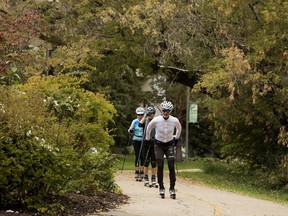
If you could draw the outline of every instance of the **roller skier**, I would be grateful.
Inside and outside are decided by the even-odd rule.
[[[138,181],[142,181],[142,180],[144,176],[143,165],[144,167],[144,157],[142,149],[143,143],[143,127],[139,127],[140,121],[143,118],[145,111],[143,107],[138,107],[136,110],[137,118],[133,120],[128,130],[128,132],[133,134],[132,141],[133,141],[133,145],[135,156],[135,162],[134,160],[135,168],[135,180]]]
[[[154,127],[155,129],[155,139],[154,143],[155,153],[157,164],[157,175],[159,187],[159,193],[162,199],[165,197],[165,189],[163,180],[164,160],[164,155],[166,156],[169,170],[169,177],[170,183],[169,192],[172,199],[176,199],[175,187],[176,177],[175,170],[175,166],[174,147],[176,146],[181,133],[182,128],[180,123],[178,119],[170,114],[173,109],[173,104],[169,101],[163,101],[161,104],[162,116],[155,117],[148,125],[145,137],[145,143],[150,142],[151,138],[151,132]],[[176,127],[176,133],[174,137],[174,131]]]
[[[143,149],[143,153],[145,157],[144,164],[144,186],[154,187],[158,188],[158,185],[156,181],[156,172],[157,170],[156,165],[156,161],[154,149],[155,132],[155,128],[151,130],[150,138],[150,142],[144,142]],[[154,117],[156,112],[155,108],[151,106],[149,106],[146,111],[145,117],[141,119],[140,122],[139,126],[145,128],[146,128]],[[151,163],[151,184],[149,180],[148,171],[149,163]],[[144,130],[144,136],[142,137],[145,137],[145,131],[147,130]]]

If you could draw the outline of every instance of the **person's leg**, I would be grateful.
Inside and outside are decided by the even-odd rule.
[[[135,168],[137,167],[138,169],[139,165],[139,161],[138,160],[140,149],[139,141],[137,141],[133,140],[133,145],[135,158],[134,162],[135,166]]]
[[[140,166],[139,171],[140,169],[140,176],[142,180],[144,177],[144,170],[145,158],[144,147],[145,147],[143,143],[143,141],[139,141],[140,148],[139,152],[140,150],[140,155],[139,160]]]
[[[155,153],[154,149],[154,145],[153,144],[150,148],[150,153],[149,151],[151,162],[151,168],[152,166],[151,170],[152,176],[156,176],[157,167]]]
[[[149,183],[148,171],[149,161],[149,146],[145,145],[143,147],[143,153],[145,157],[144,160],[144,169],[143,167],[144,175],[144,182],[145,184]]]
[[[135,157],[134,163],[135,167],[135,178],[138,182],[138,180],[140,173],[140,169],[142,168],[139,168],[139,155],[141,144],[141,142],[134,140],[133,141],[133,145]]]
[[[158,182],[160,189],[163,189],[164,188],[163,177],[164,161],[163,159],[157,159],[157,165],[158,163],[157,168],[157,176]]]
[[[166,152],[167,154],[166,155],[168,163],[169,173],[170,185],[170,189],[173,189],[174,190],[176,179],[175,168],[174,163],[175,165],[174,149],[174,146],[173,145],[169,145],[169,147],[167,151]]]
[[[157,163],[157,174],[158,182],[160,189],[164,189],[163,177],[164,161],[164,153],[161,147],[162,147],[160,143],[155,142],[154,147],[155,155]]]

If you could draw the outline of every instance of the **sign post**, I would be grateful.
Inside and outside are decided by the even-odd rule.
[[[186,146],[185,149],[186,153],[186,157],[185,159],[187,163],[188,161],[188,155],[189,153],[188,148],[189,144],[188,140],[189,134],[189,120],[190,100],[189,102],[190,98],[190,87],[187,87],[187,91],[186,106],[186,139],[185,137],[186,144],[185,142]]]
[[[198,119],[198,107],[197,103],[193,102],[190,102],[190,87],[188,87],[187,90],[186,108],[186,140],[186,162],[188,162],[189,150],[188,151],[189,145],[189,123],[197,123]]]
[[[193,102],[190,103],[189,112],[190,110],[189,115],[189,123],[197,123],[198,117],[198,107],[197,103]]]

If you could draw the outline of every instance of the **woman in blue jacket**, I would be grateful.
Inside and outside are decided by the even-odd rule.
[[[137,118],[133,120],[128,130],[128,132],[133,133],[133,139],[132,137],[134,150],[135,156],[135,177],[136,181],[142,181],[142,180],[144,176],[143,168],[144,166],[144,157],[142,149],[143,139],[143,127],[139,127],[140,120],[143,118],[145,110],[141,107],[138,107],[136,110]],[[140,161],[140,165],[139,163]]]

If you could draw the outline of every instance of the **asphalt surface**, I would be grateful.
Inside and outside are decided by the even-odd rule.
[[[288,216],[288,206],[282,205],[268,201],[253,198],[226,191],[214,189],[191,183],[177,177],[176,188],[176,199],[171,199],[169,195],[168,188],[169,183],[168,178],[168,173],[165,174],[164,184],[166,185],[166,195],[164,199],[160,197],[157,188],[152,188],[144,187],[144,183],[135,181],[133,171],[124,171],[121,173],[119,172],[116,177],[116,181],[123,191],[123,193],[130,196],[129,203],[121,206],[108,212],[103,212],[99,214],[94,214],[93,216],[97,215],[108,216],[173,216],[187,216],[191,215],[196,216]]]

